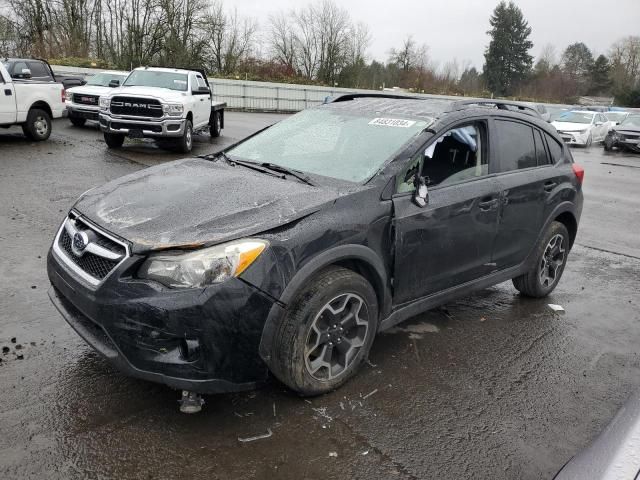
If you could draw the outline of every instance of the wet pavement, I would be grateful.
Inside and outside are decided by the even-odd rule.
[[[229,479],[272,478],[299,479],[333,478],[452,479],[469,478],[548,479],[606,425],[631,392],[640,387],[640,221],[640,156],[620,154],[604,155],[600,146],[573,151],[577,161],[585,166],[585,208],[577,240],[560,286],[547,300],[522,299],[508,282],[417,317],[376,338],[369,365],[338,392],[308,400],[301,399],[275,381],[254,392],[207,397],[203,412],[192,417],[178,413],[176,393],[168,388],[127,378],[115,371],[73,332],[48,301],[45,256],[57,226],[76,197],[87,189],[136,170],[182,156],[157,149],[152,143],[129,143],[119,152],[108,151],[99,132],[93,128],[76,128],[57,120],[51,140],[38,144],[25,141],[18,129],[0,130],[0,372],[0,478]],[[212,140],[207,136],[197,137],[195,154],[209,153],[283,117],[277,115],[229,113],[223,137]],[[564,315],[553,314],[547,303],[561,304],[567,311]],[[237,440],[269,432],[272,436],[246,443]]]

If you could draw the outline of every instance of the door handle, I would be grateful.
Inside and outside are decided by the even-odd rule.
[[[549,181],[544,184],[544,189],[546,192],[550,192],[556,187],[557,183],[550,181]]]
[[[6,96],[11,96],[12,94],[12,90],[10,89],[5,89],[4,92]]]
[[[487,198],[482,199],[478,204],[480,209],[484,211],[488,211],[489,210],[498,203],[498,199],[496,198],[487,197]]]

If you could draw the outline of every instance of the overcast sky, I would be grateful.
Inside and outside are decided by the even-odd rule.
[[[336,3],[347,9],[354,21],[363,21],[369,25],[372,35],[369,56],[379,60],[387,60],[389,48],[401,45],[403,39],[410,33],[420,43],[426,43],[429,47],[430,57],[440,64],[455,58],[461,63],[467,59],[480,70],[484,62],[484,49],[489,40],[485,32],[489,29],[488,18],[500,0],[343,0]],[[595,54],[606,53],[613,42],[626,35],[640,35],[640,0],[516,0],[516,4],[521,8],[532,29],[533,55],[537,55],[545,44],[554,44],[559,55],[569,44],[582,40]],[[305,4],[308,0],[225,0],[226,8],[237,6],[239,14],[256,17],[262,27],[266,27],[269,13]]]

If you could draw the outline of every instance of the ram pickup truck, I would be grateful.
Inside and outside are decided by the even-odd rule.
[[[52,119],[62,117],[65,110],[65,91],[63,85],[58,83],[14,80],[0,61],[0,127],[7,128],[13,125],[21,125],[25,135],[32,140],[39,141],[48,139],[51,133],[52,125]]]
[[[68,117],[72,124],[76,126],[83,126],[87,120],[99,121],[99,100],[100,96],[109,94],[113,88],[119,87],[128,76],[128,72],[114,71],[104,71],[90,77],[85,85],[74,87],[66,90],[66,105]]]
[[[84,78],[80,76],[56,75],[47,61],[39,59],[5,58],[2,62],[12,78],[18,80],[28,80],[40,82],[53,82],[62,83],[66,89],[77,86],[83,85],[85,82]]]
[[[193,133],[199,130],[208,129],[212,137],[218,137],[224,125],[224,109],[227,103],[213,102],[210,87],[204,71],[169,68],[149,67],[141,67],[133,70],[121,86],[107,95],[100,97],[100,110],[99,121],[108,148],[120,148],[123,144],[125,137],[136,138],[153,138],[162,148],[175,148],[184,153],[190,152],[193,145]]]

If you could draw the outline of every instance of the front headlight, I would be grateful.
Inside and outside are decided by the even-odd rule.
[[[137,277],[156,281],[170,288],[198,288],[223,282],[232,277],[237,277],[253,263],[268,245],[267,241],[256,239],[248,239],[214,246],[187,253],[163,253],[151,255],[140,268]]]
[[[100,108],[103,110],[108,110],[110,106],[110,99],[107,97],[100,97],[99,102]]]
[[[72,102],[73,93],[67,90],[65,91],[65,95],[66,101]]]
[[[588,131],[588,129],[586,129],[578,131],[579,134],[583,135],[587,133]]]
[[[179,104],[163,104],[163,112],[166,114],[173,116],[181,116],[184,110],[184,109],[183,105]]]

